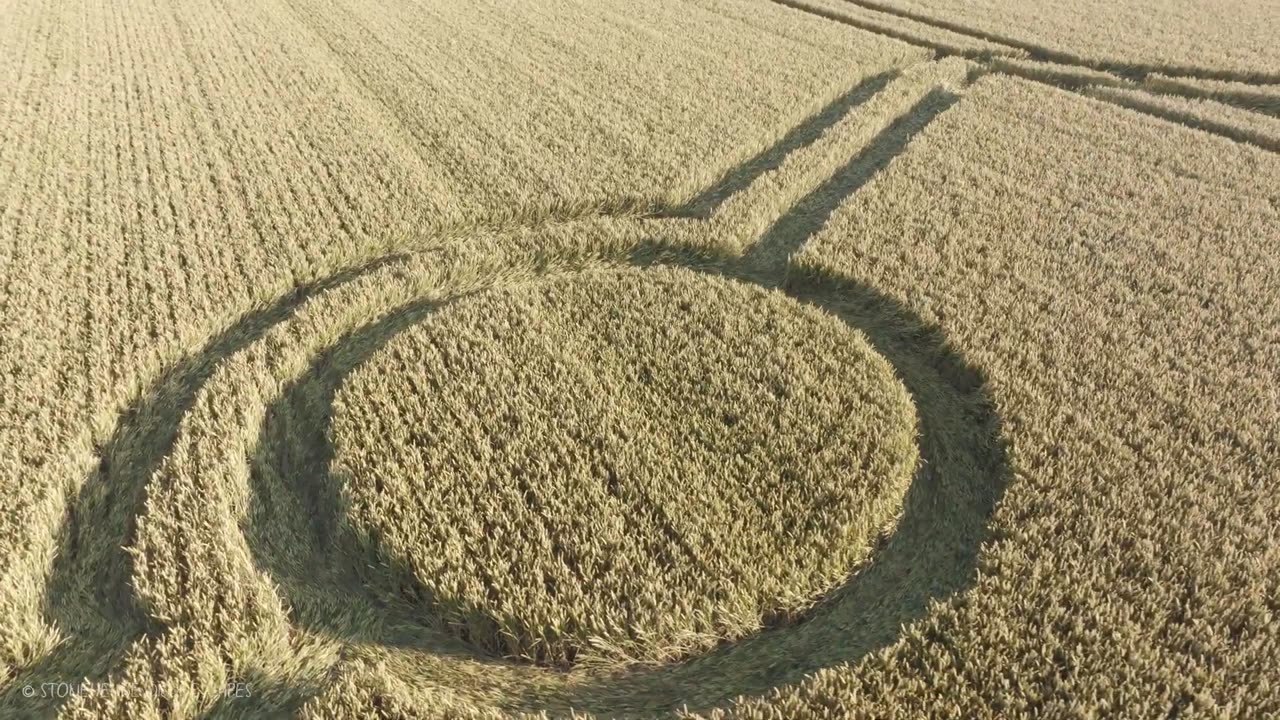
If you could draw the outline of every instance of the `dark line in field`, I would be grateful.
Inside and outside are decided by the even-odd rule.
[[[989,50],[968,49],[953,45],[944,45],[936,41],[927,40],[901,29],[886,27],[879,24],[870,23],[829,10],[814,6],[800,0],[772,0],[773,2],[835,22],[918,46],[930,48],[936,52],[940,57],[957,56],[977,61],[984,61],[1001,54],[1012,54],[1017,48],[1009,48],[1010,53],[1001,53]]]
[[[866,102],[888,84],[897,73],[890,71],[869,78],[841,95],[816,114],[797,125],[771,146],[728,172],[715,184],[707,188],[685,204],[667,212],[661,213],[659,217],[676,217],[706,219],[731,196],[746,188],[755,180],[765,173],[775,169],[793,152],[814,142],[828,129],[853,110]]]
[[[1234,141],[1251,145],[1270,152],[1280,152],[1280,143],[1258,133],[1213,120],[1204,116],[1162,108],[1153,102],[1145,102],[1137,98],[1121,99],[1088,92],[1092,88],[1102,88],[1113,87],[1150,94],[1154,97],[1162,94],[1183,99],[1198,99],[1194,96],[1175,93],[1156,93],[1139,86],[1115,85],[1103,85],[1085,80],[1070,80],[1054,81],[1038,75],[1032,70],[1005,66],[999,67],[986,66],[983,71],[1008,75],[1080,95],[1089,99],[1143,114],[1164,121],[1196,129]]]
[[[1158,95],[1169,95],[1193,99],[1211,100],[1244,110],[1280,119],[1280,86],[1275,87],[1276,96],[1268,96],[1262,93],[1251,93],[1247,91],[1199,88],[1177,84],[1177,78],[1170,81],[1149,80],[1141,87],[1144,91]]]
[[[383,557],[370,558],[363,541],[341,518],[343,481],[330,465],[332,451],[327,434],[333,402],[342,380],[354,369],[384,347],[393,337],[452,301],[420,300],[401,306],[380,319],[345,336],[310,359],[308,370],[287,385],[276,400],[268,405],[254,453],[249,458],[251,490],[257,501],[245,520],[245,538],[257,566],[271,574],[296,623],[320,632],[361,639],[367,634],[347,617],[317,618],[297,588],[333,579],[325,573],[356,573],[352,568],[385,562],[395,580],[386,587],[388,597],[400,594],[431,607],[431,593],[416,580],[411,568]],[[326,560],[356,560],[348,564],[319,564],[325,571],[299,574],[298,568],[280,559],[295,559],[295,547],[281,553],[272,538],[287,540],[302,536],[316,543],[314,552],[325,556]],[[260,500],[273,497],[267,472],[278,465],[286,469],[278,472],[286,490],[301,504],[304,513],[274,518]],[[379,620],[401,621],[397,607],[378,607]],[[383,638],[386,644],[416,646],[414,638]],[[368,594],[370,578],[358,578],[359,596]]]
[[[969,36],[982,41],[1002,44],[1028,53],[1030,60],[1068,66],[1083,70],[1104,72],[1116,78],[1118,86],[1151,93],[1194,99],[1209,99],[1263,115],[1280,117],[1280,107],[1273,108],[1257,99],[1246,99],[1235,93],[1190,90],[1182,87],[1168,87],[1153,91],[1143,84],[1149,74],[1162,74],[1174,79],[1203,79],[1236,81],[1261,87],[1275,79],[1251,81],[1235,77],[1180,73],[1177,68],[1153,66],[1131,66],[1086,61],[1075,56],[980,32],[941,21],[936,22],[909,12],[887,8],[866,0],[843,0],[855,6]],[[959,56],[978,62],[985,71],[1004,74],[1077,93],[1099,82],[1067,77],[1049,67],[1038,73],[1033,69],[993,63],[999,56],[982,59],[973,57],[974,53],[960,52],[939,43],[911,37],[904,33],[891,33],[796,0],[769,0],[774,3],[832,21],[929,49],[939,57]],[[1247,143],[1271,152],[1280,152],[1274,143],[1254,133],[1185,113],[1173,113],[1146,104],[1118,102],[1111,98],[1087,95],[1092,99],[1217,135],[1236,142]]]
[[[1256,132],[1222,123],[1187,112],[1163,107],[1138,97],[1112,97],[1102,94],[1095,94],[1085,87],[1080,93],[1092,99],[1128,108],[1132,110],[1240,142],[1254,145],[1265,150],[1280,153],[1280,140],[1266,136]]]
[[[250,312],[210,338],[203,347],[179,359],[145,385],[146,391],[119,413],[109,439],[97,447],[98,465],[66,502],[66,517],[59,531],[56,553],[44,594],[42,613],[69,637],[47,655],[0,679],[0,716],[51,713],[64,698],[49,701],[48,706],[20,696],[21,679],[33,682],[95,680],[104,679],[124,651],[143,634],[157,630],[135,603],[130,586],[133,563],[127,551],[134,539],[136,524],[144,511],[146,486],[175,443],[181,420],[191,409],[201,388],[224,360],[262,338],[274,326],[283,321],[310,298],[416,254],[438,248],[412,239],[385,255],[312,281],[300,283],[266,307]],[[544,215],[514,215],[492,221],[456,222],[423,231],[437,241],[464,234],[507,232],[603,218],[643,217],[634,207],[609,208],[563,207],[545,211]]]
[[[1280,74],[1260,72],[1245,73],[1198,66],[1164,65],[1144,63],[1124,63],[1104,61],[1092,61],[1069,52],[1056,50],[999,34],[983,31],[957,23],[938,19],[919,13],[894,7],[872,0],[842,0],[847,3],[872,11],[882,13],[985,41],[1004,45],[1027,52],[1032,59],[1048,62],[1078,66],[1110,73],[1133,80],[1142,81],[1147,75],[1155,73],[1192,79],[1223,80],[1258,85],[1280,83]]]
[[[977,74],[994,73],[1009,75],[1033,82],[1071,91],[1075,91],[1090,86],[1106,86],[1134,88],[1140,87],[1124,79],[1109,75],[1105,79],[1089,76],[1088,74],[1074,75],[1073,72],[1081,69],[1074,66],[1069,66],[1063,69],[1053,65],[1038,65],[1034,67],[1021,66],[997,60],[992,63],[982,63]]]
[[[778,219],[743,257],[742,274],[768,273],[795,298],[824,305],[829,295],[841,298],[840,314],[869,336],[875,348],[895,363],[921,410],[924,435],[936,438],[920,451],[925,458],[948,449],[937,440],[969,427],[973,452],[991,462],[990,484],[977,487],[965,512],[972,523],[957,529],[955,537],[937,538],[938,481],[917,480],[910,491],[903,520],[886,550],[841,593],[847,603],[877,609],[879,625],[860,618],[855,641],[839,648],[803,646],[803,634],[786,646],[792,666],[755,670],[741,681],[747,691],[789,681],[836,662],[852,662],[897,637],[900,625],[922,616],[928,601],[962,589],[972,582],[978,547],[987,534],[985,521],[1005,483],[1003,449],[982,444],[999,430],[978,432],[972,418],[951,417],[950,394],[981,396],[981,377],[958,357],[917,337],[918,320],[908,311],[870,289],[839,278],[815,275],[809,270],[786,275],[786,260],[824,226],[836,209],[900,155],[918,133],[960,97],[937,88],[876,136],[860,153]],[[129,589],[132,562],[125,548],[132,544],[151,477],[173,448],[182,418],[192,409],[200,390],[225,359],[256,342],[310,298],[404,259],[408,252],[389,255],[296,288],[267,307],[244,316],[158,376],[145,393],[122,413],[111,437],[100,451],[101,463],[70,501],[46,593],[44,613],[70,637],[48,656],[5,680],[0,695],[0,715],[40,710],[18,695],[22,681],[103,679],[132,640],[153,629]],[[659,213],[658,217],[705,219],[729,198],[781,164],[789,154],[814,142],[827,130],[883,89],[896,74],[889,72],[868,78],[786,133],[778,142],[736,167],[684,205]],[[1140,80],[1152,73],[1251,82],[1219,71],[1084,63],[1070,55],[898,11],[869,0],[845,0],[853,5],[1028,52],[1034,58]],[[1219,123],[1145,104],[1091,96],[1085,87],[988,67],[986,71],[1010,74],[1280,153],[1280,143]],[[442,235],[553,225],[601,217],[637,215],[642,211],[629,207],[550,211],[496,222],[462,223],[432,230]],[[790,8],[933,50],[937,55],[983,60],[976,51],[964,52],[819,10],[794,0],[771,0]],[[908,586],[901,569],[917,561],[914,551],[923,544],[950,548],[955,557],[921,563],[937,576],[927,586]],[[427,306],[410,308],[353,336],[374,348]],[[721,704],[744,688],[680,687],[671,690],[692,693],[703,708]],[[329,625],[308,616],[300,622],[323,631],[358,635],[340,619]],[[274,567],[249,530],[246,534],[259,563],[285,578],[289,570]],[[284,412],[296,394],[313,389],[313,379],[285,393],[271,412]],[[723,656],[739,658],[761,650],[750,641],[724,649]],[[702,272],[718,272],[700,258],[673,263]],[[885,592],[897,592],[900,604],[887,609],[880,601]],[[698,676],[698,659],[672,674]],[[323,495],[306,499],[317,507],[332,504],[333,499]],[[682,702],[673,694],[659,699],[665,710]],[[946,397],[937,397],[936,377],[947,380]],[[984,412],[978,419],[998,429],[998,420]],[[1218,94],[1202,96],[1224,102]]]
[[[68,520],[63,528],[44,603],[44,617],[57,623],[70,637],[47,657],[18,673],[20,677],[42,682],[104,679],[117,656],[135,639],[154,628],[135,602],[130,589],[133,563],[126,549],[133,543],[137,520],[143,515],[147,483],[174,446],[182,418],[190,411],[200,390],[224,360],[258,340],[311,297],[405,258],[404,254],[393,254],[299,287],[266,308],[245,316],[214,337],[201,349],[172,366],[149,386],[149,391],[123,412],[111,438],[99,451],[100,463],[68,505]],[[0,694],[0,716],[15,708],[33,709],[34,700],[19,698],[17,680]],[[92,641],[111,637],[108,652]]]
[[[779,267],[810,238],[818,232],[837,208],[905,150],[911,140],[935,118],[959,100],[959,96],[946,90],[936,89],[929,93],[906,113],[895,120],[863,149],[861,153],[840,169],[821,185],[803,198],[773,224],[749,250],[744,259],[748,264],[757,267]]]

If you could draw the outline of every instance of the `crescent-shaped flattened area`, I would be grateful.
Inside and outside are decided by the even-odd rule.
[[[334,475],[344,487],[348,523],[385,558],[371,567],[404,569],[413,576],[404,586],[422,588],[424,610],[485,651],[564,666],[586,655],[657,662],[689,654],[793,618],[850,575],[898,513],[917,462],[915,410],[891,365],[859,333],[834,316],[775,291],[681,268],[595,272],[488,290],[458,299],[396,337],[349,376],[335,399],[332,432]]]

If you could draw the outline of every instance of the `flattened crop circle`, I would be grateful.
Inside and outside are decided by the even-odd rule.
[[[597,271],[483,291],[452,302],[394,337],[348,377],[334,399],[331,470],[343,496],[347,521],[372,550],[387,557],[378,567],[404,568],[413,578],[390,586],[420,588],[420,607],[474,645],[495,654],[564,667],[585,654],[651,661],[669,660],[756,632],[769,622],[795,617],[844,580],[869,553],[872,541],[895,520],[916,465],[916,421],[912,401],[888,362],[855,330],[831,315],[774,291],[717,276],[669,269]]]
[[[943,335],[873,288],[821,270],[760,270],[733,256],[687,253],[656,240],[599,252],[532,258],[489,250],[425,250],[389,256],[324,279],[244,317],[164,376],[122,423],[83,506],[137,517],[136,530],[94,544],[130,547],[131,580],[107,578],[102,587],[132,600],[157,631],[133,636],[130,658],[165,652],[192,662],[147,664],[111,690],[122,703],[162,687],[200,704],[222,693],[221,672],[254,673],[271,687],[253,697],[254,712],[292,712],[318,694],[342,693],[353,708],[458,706],[490,714],[661,716],[682,708],[699,712],[800,681],[821,669],[856,662],[895,639],[900,628],[923,617],[929,600],[966,589],[1006,468],[997,421],[978,373],[948,348]],[[529,510],[527,538],[583,537],[588,524],[556,523],[555,518],[651,522],[679,507],[702,550],[575,599],[557,589],[542,611],[561,609],[579,625],[545,623],[523,610],[498,631],[491,596],[457,592],[449,619],[411,532],[426,532],[428,516],[481,525],[485,515],[441,508],[432,516],[356,462],[363,454],[399,462],[425,451],[405,431],[424,424],[385,424],[383,435],[343,435],[365,411],[380,368],[400,412],[471,411],[467,434],[433,446],[456,461],[492,445],[504,416],[463,406],[465,381],[497,398],[524,393],[532,413],[583,412],[593,402],[641,408],[624,423],[585,414],[562,432],[567,441],[526,455],[547,462],[549,448],[568,448],[576,476],[542,470],[529,476],[568,498],[589,481],[599,490],[590,504],[534,511],[524,492],[503,494],[507,511]],[[493,373],[529,358],[521,346],[549,336],[547,327],[561,327],[577,346],[550,345],[533,357],[626,370],[594,377],[596,398],[545,361],[520,383],[495,381]],[[636,448],[695,471],[664,476],[683,501],[658,495],[610,516],[609,469],[636,488],[654,487],[653,467],[625,455]],[[626,583],[654,580],[684,588],[667,611],[678,621],[656,631],[636,621]],[[790,547],[716,548],[708,539],[739,540],[732,523],[767,526],[767,515],[736,517],[733,510],[776,498],[796,506],[747,540]],[[406,367],[402,350],[447,345],[449,323],[480,335],[453,354],[473,364]],[[474,650],[477,629],[518,644],[489,650],[557,662],[579,652],[573,672],[551,672],[530,662],[506,662]],[[550,571],[557,551],[549,542],[507,561]],[[475,526],[450,530],[494,549],[514,550]],[[825,436],[828,461],[839,471],[825,474],[804,449]],[[744,413],[753,392],[763,406],[793,404],[791,416]],[[645,396],[648,380],[685,380],[684,391]],[[544,574],[526,572],[507,588],[547,591]],[[690,655],[684,662],[587,663],[594,655],[654,660]],[[423,467],[394,474],[417,490],[432,477]],[[715,623],[720,607],[742,608],[739,626]],[[595,574],[615,554],[601,553],[575,567]],[[630,551],[680,549],[651,535]],[[783,560],[755,578],[746,558]],[[772,455],[737,451],[742,438],[770,446]],[[387,521],[407,506],[421,521],[400,526]],[[755,496],[724,480],[760,480]],[[382,517],[359,505],[380,498],[389,505]],[[799,611],[803,621],[751,633]],[[673,421],[652,429],[641,422],[649,414]],[[670,581],[677,566],[689,570],[684,585]],[[488,580],[459,563],[457,576]],[[467,477],[493,481],[487,466]],[[892,536],[869,545],[891,523]],[[607,362],[592,352],[622,352]]]

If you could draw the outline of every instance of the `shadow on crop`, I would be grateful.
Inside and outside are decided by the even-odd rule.
[[[269,407],[250,466],[252,496],[243,530],[257,565],[271,575],[298,628],[352,646],[381,646],[430,656],[433,675],[423,680],[477,693],[508,710],[588,711],[607,716],[653,716],[679,709],[705,710],[793,683],[822,668],[858,661],[897,639],[902,627],[925,617],[930,604],[971,587],[990,515],[1010,475],[997,419],[981,373],[950,348],[941,329],[927,325],[905,305],[875,289],[821,269],[791,269],[789,256],[818,232],[835,210],[905,149],[913,136],[954,101],[955,97],[937,90],[871,142],[867,149],[783,215],[744,257],[679,251],[658,240],[632,254],[632,266],[665,264],[771,287],[830,312],[861,334],[892,364],[914,402],[919,421],[921,466],[905,498],[901,520],[869,562],[804,618],[675,664],[652,668],[580,671],[571,683],[555,680],[565,673],[479,656],[429,619],[431,599],[410,570],[354,534],[343,518],[342,478],[332,475],[328,431],[334,395],[346,376],[396,335],[434,311],[435,303],[413,303],[337,341]],[[290,315],[311,294],[348,281],[398,258],[394,256],[309,286],[242,320],[172,369],[122,419],[102,454],[103,462],[72,503],[48,595],[46,615],[65,629],[73,640],[9,686],[19,688],[25,678],[102,677],[132,640],[150,630],[131,598],[127,554],[149,479],[173,445],[180,422],[218,365]],[[830,109],[734,173],[690,204],[691,212],[707,212],[872,94],[889,79],[883,76],[848,93]],[[271,688],[270,699],[221,701],[210,710],[212,717],[290,713],[322,689],[314,682],[262,681]],[[0,698],[0,709],[23,706],[11,690]]]
[[[316,569],[369,562],[365,549],[352,550],[340,521],[339,479],[329,476],[327,427],[333,394],[344,376],[403,328],[421,319],[430,308],[411,308],[349,337],[323,356],[271,411],[260,440],[254,475],[265,480],[256,491],[261,498],[291,485],[293,509],[256,501],[248,534],[262,565],[281,583],[298,623],[314,631],[358,642],[418,649],[451,657],[451,665],[433,664],[421,679],[485,697],[507,711],[589,712],[611,717],[643,717],[667,714],[681,707],[700,712],[797,682],[816,671],[857,661],[895,641],[902,627],[924,618],[931,603],[961,593],[973,583],[988,520],[1010,476],[998,422],[981,373],[950,348],[942,331],[925,323],[902,303],[866,285],[817,268],[791,268],[788,256],[819,231],[836,208],[906,148],[911,138],[956,99],[941,91],[928,95],[915,109],[886,129],[868,148],[781,217],[744,257],[676,249],[658,239],[633,251],[631,266],[669,265],[773,288],[833,314],[865,337],[891,365],[913,399],[919,422],[920,467],[906,495],[900,520],[867,564],[805,617],[683,661],[657,667],[575,670],[573,684],[556,680],[564,673],[480,655],[415,617],[413,610],[379,604],[399,592],[421,609],[422,593],[409,579],[396,588],[370,589],[368,577],[345,571],[324,579]],[[282,532],[281,521],[311,516],[313,525]],[[307,559],[289,552],[301,542],[323,550]],[[410,578],[412,574],[391,566],[390,578]],[[311,692],[299,686],[294,703],[302,703]]]
[[[896,76],[895,72],[886,72],[871,77],[841,95],[814,115],[795,127],[772,145],[729,171],[717,182],[681,206],[666,212],[662,216],[706,219],[731,196],[746,188],[755,180],[764,174],[779,167],[789,154],[814,142],[827,130],[883,89]]]
[[[310,297],[403,259],[402,255],[391,255],[302,286],[263,309],[245,316],[207,342],[204,347],[164,371],[140,398],[122,412],[109,439],[96,450],[100,461],[68,503],[44,599],[43,618],[59,628],[67,639],[39,662],[20,671],[0,693],[0,715],[7,717],[47,716],[66,698],[24,698],[21,691],[26,684],[98,682],[104,680],[135,640],[156,629],[137,606],[130,587],[133,564],[126,550],[133,542],[137,519],[143,514],[147,484],[174,445],[182,418],[191,410],[199,390],[224,360],[260,339],[272,327],[286,318]]]

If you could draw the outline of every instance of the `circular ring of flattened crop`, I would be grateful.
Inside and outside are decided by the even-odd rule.
[[[328,707],[444,707],[485,713],[582,712],[611,716],[705,709],[796,681],[821,668],[856,660],[888,642],[934,598],[965,587],[1004,470],[997,429],[976,373],[951,353],[941,338],[892,301],[859,284],[817,272],[759,270],[735,256],[693,255],[647,237],[607,258],[567,253],[561,260],[513,260],[504,254],[428,252],[389,257],[319,284],[307,299],[283,301],[243,319],[162,388],[187,392],[173,403],[174,440],[155,461],[132,545],[134,604],[156,630],[138,638],[113,689],[124,705],[163,686],[167,707],[200,707],[224,692],[227,669],[249,678],[255,710],[296,709],[319,694]],[[466,435],[441,444],[445,414],[434,415],[435,443],[386,435],[407,424],[375,419],[365,401],[380,378],[389,382],[384,410],[458,412],[462,381],[495,398],[522,393],[528,413],[586,412],[592,394],[561,373],[584,364],[594,368],[598,408],[561,428],[563,437],[538,449],[525,437],[527,463],[564,462],[575,477],[544,467],[529,478],[569,482],[559,494],[508,493],[505,509],[530,519],[521,541],[546,540],[535,555],[513,553],[509,567],[537,569],[504,586],[443,548],[462,540],[487,553],[504,547],[481,526],[457,527],[442,541],[412,529],[450,517],[461,524],[483,520],[385,486],[391,476],[424,483],[503,435],[488,423],[510,420],[475,407],[458,425]],[[555,545],[547,517],[574,518],[641,520],[662,531],[638,538],[628,556]],[[547,387],[489,384],[484,368],[511,368],[551,321],[577,346],[542,347],[550,361],[525,379]],[[573,587],[579,573],[600,573],[602,558],[634,562],[692,539],[703,544],[681,560],[644,569],[605,588]],[[628,593],[675,571],[667,603],[687,599],[667,628],[637,622]],[[609,517],[599,506],[549,509],[541,497],[563,500],[588,479],[600,479],[609,498],[610,462],[622,497],[638,499],[635,508]],[[404,353],[447,346],[450,322],[495,340],[453,349],[475,360],[468,370],[439,355],[412,376]],[[665,479],[684,494],[666,503],[638,491],[655,489],[657,463],[625,456],[636,449],[686,451],[682,473]],[[534,614],[501,616],[502,591],[546,589],[550,577],[557,592],[545,605],[506,605],[563,615],[558,625]],[[635,345],[686,351],[648,367]],[[152,435],[165,414],[147,413],[124,437]],[[732,549],[733,532],[713,525],[723,521],[762,530]],[[511,479],[509,471],[455,472],[451,481]],[[676,508],[700,512],[677,533],[666,533]],[[451,572],[478,583],[453,593],[439,578]],[[682,390],[642,396],[650,382],[685,383]],[[766,556],[774,571],[749,578],[749,561]],[[600,413],[631,402],[636,412],[625,422]],[[630,302],[604,298],[605,289],[634,294]],[[646,413],[661,415],[663,427],[644,427]]]

